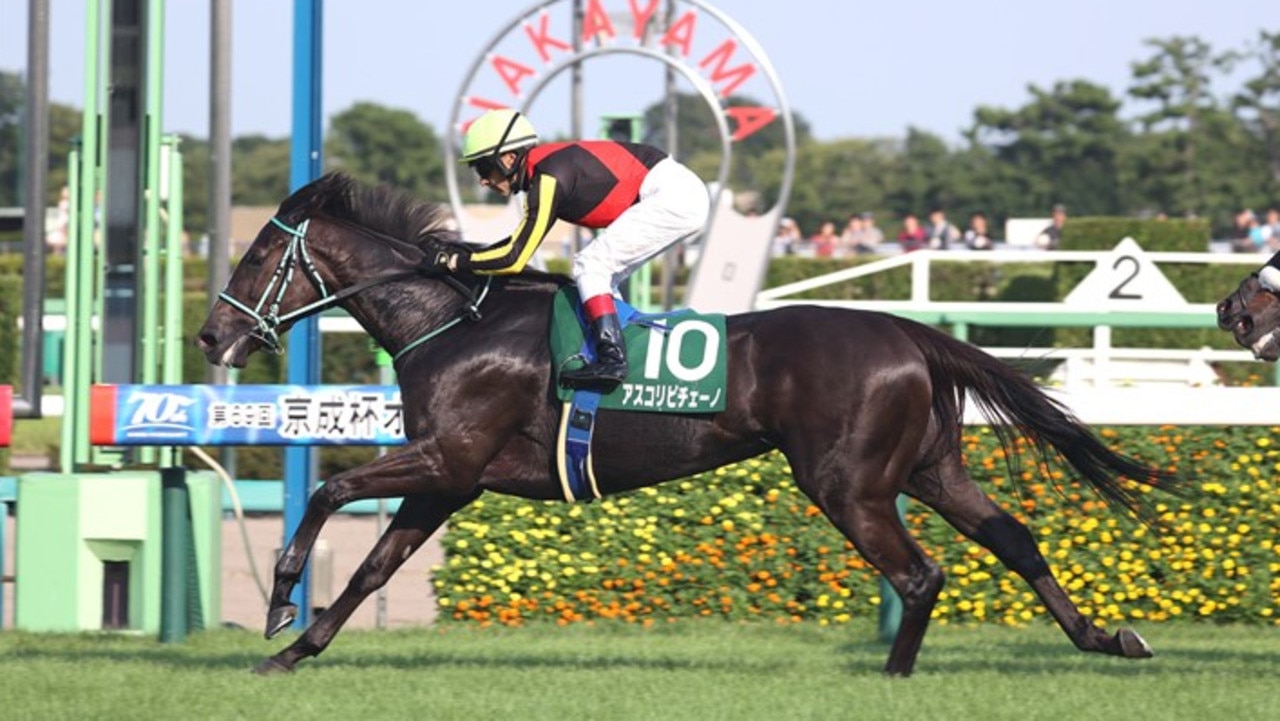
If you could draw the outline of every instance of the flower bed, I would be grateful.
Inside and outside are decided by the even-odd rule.
[[[564,624],[607,618],[654,625],[697,616],[838,624],[879,612],[880,576],[795,487],[782,454],[774,453],[717,470],[588,504],[537,503],[490,494],[452,518],[444,542],[446,560],[433,577],[443,621],[487,625],[549,620]],[[1040,475],[1029,461],[1021,479],[1011,482],[1000,447],[988,428],[966,429],[966,461],[972,475],[999,504],[1030,527],[1056,576],[1083,612],[1105,623],[1131,618],[1155,621],[1184,618],[1280,625],[1280,428],[1103,428],[1099,432],[1114,448],[1176,470],[1189,479],[1195,494],[1182,500],[1154,496],[1163,528],[1151,530],[1111,510],[1088,489],[1062,481],[1059,472]],[[949,576],[933,615],[936,622],[1026,623],[1045,611],[1026,583],[1005,569],[991,553],[963,537],[922,504],[910,502],[904,516],[913,535]]]

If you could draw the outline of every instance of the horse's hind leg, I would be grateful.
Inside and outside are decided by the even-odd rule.
[[[272,638],[296,619],[297,608],[289,599],[300,578],[315,541],[328,517],[349,502],[366,498],[384,498],[411,495],[421,491],[425,472],[422,453],[412,446],[405,446],[354,469],[338,474],[312,494],[298,527],[281,554],[275,567],[265,632],[265,638]]]
[[[912,672],[936,601],[945,579],[941,570],[921,549],[905,528],[897,511],[897,480],[906,474],[905,460],[870,455],[853,450],[829,457],[816,465],[824,470],[815,478],[804,470],[809,466],[798,454],[791,462],[798,484],[867,561],[880,571],[902,598],[902,618],[884,670],[887,675],[906,676]],[[844,463],[839,458],[862,458],[857,464]]]
[[[317,617],[314,623],[294,642],[278,653],[262,662],[255,670],[261,674],[289,671],[302,659],[318,655],[325,649],[351,615],[368,596],[386,583],[406,560],[439,528],[448,517],[472,499],[456,501],[419,495],[405,498],[387,529],[353,575],[339,597]]]
[[[935,509],[956,529],[995,554],[1005,566],[1026,580],[1052,616],[1078,649],[1131,658],[1152,657],[1152,650],[1137,633],[1129,629],[1121,629],[1114,635],[1109,634],[1082,614],[1054,577],[1029,530],[1012,516],[999,508],[967,474],[957,458],[945,462],[936,469],[936,475],[911,477],[908,491],[925,504]]]
[[[837,502],[820,503],[821,507],[867,561],[877,568],[898,593],[902,601],[902,616],[884,671],[890,676],[909,676],[912,672],[936,601],[945,581],[944,573],[923,551],[901,523],[894,496],[886,499],[866,500],[841,499]]]

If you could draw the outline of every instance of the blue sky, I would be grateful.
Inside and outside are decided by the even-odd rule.
[[[1056,81],[1083,77],[1123,93],[1129,81],[1131,63],[1151,55],[1143,40],[1195,34],[1219,50],[1240,49],[1263,29],[1280,30],[1280,18],[1264,25],[1275,6],[1263,0],[1078,0],[1070,4],[996,0],[867,2],[820,0],[717,0],[713,4],[757,40],[793,110],[806,117],[818,138],[901,136],[910,125],[956,140],[979,104],[1015,108],[1028,101],[1027,85],[1051,86]],[[502,28],[533,7],[547,5],[551,36],[567,35],[569,1],[499,0],[326,0],[323,99],[326,116],[364,100],[408,110],[442,131],[449,122],[469,69]],[[233,3],[232,133],[285,136],[290,128],[292,1],[257,0]],[[208,136],[209,0],[170,1],[166,7],[165,131]],[[636,55],[616,55],[587,62],[584,90],[588,118],[604,113],[638,111],[661,98],[662,64]],[[51,98],[81,106],[85,0],[51,0],[52,45]],[[0,69],[15,70],[25,67],[26,0],[0,0]],[[551,79],[530,109],[545,133],[568,132],[568,72]],[[689,39],[691,67],[730,35],[704,12]],[[519,64],[545,73],[520,26],[494,48]],[[739,89],[774,105],[772,87],[757,73]],[[468,89],[483,93],[501,86],[487,64]],[[597,0],[616,19],[628,13],[628,0]],[[740,48],[732,62],[762,65]],[[539,77],[524,78],[519,88],[526,93]]]

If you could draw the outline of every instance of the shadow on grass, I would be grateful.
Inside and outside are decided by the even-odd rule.
[[[359,648],[331,648],[320,656],[303,660],[298,669],[366,669],[421,670],[454,668],[570,671],[574,670],[707,671],[741,674],[775,674],[786,669],[789,664],[737,658],[684,657],[659,651],[642,654],[631,654],[594,650],[591,646],[571,651],[550,649],[542,652],[511,653],[490,647],[472,652],[453,649],[429,649],[406,652],[370,650],[367,645]],[[262,642],[262,652],[213,650],[197,639],[184,643],[121,647],[119,638],[98,646],[94,637],[76,636],[46,636],[38,639],[13,643],[0,661],[0,674],[7,663],[19,664],[45,661],[80,665],[88,663],[125,664],[210,671],[231,670],[250,671],[265,659],[286,647],[296,636]],[[251,641],[246,632],[244,642]]]
[[[1275,676],[1280,670],[1280,654],[1274,652],[1217,648],[1200,648],[1167,644],[1165,648],[1153,643],[1154,657],[1149,659],[1130,659],[1079,651],[1064,638],[1062,643],[1016,640],[984,639],[968,648],[952,643],[931,647],[927,637],[916,663],[916,671],[940,674],[980,673],[984,672],[1015,676],[1035,676],[1064,673],[1094,673],[1110,677],[1152,674],[1195,674]],[[842,643],[837,649],[847,671],[856,674],[881,672],[888,657],[890,645],[878,642]]]

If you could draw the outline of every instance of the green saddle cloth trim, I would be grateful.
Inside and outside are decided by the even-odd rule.
[[[619,301],[619,315],[623,322],[629,368],[628,378],[609,394],[602,394],[599,408],[664,413],[710,413],[724,410],[727,376],[725,315],[721,314],[701,314],[687,308],[668,314],[644,314]],[[585,334],[579,314],[581,304],[576,288],[567,285],[554,295],[550,329],[550,346],[558,399],[568,402],[574,391],[559,386],[559,372],[584,364],[582,356]]]

